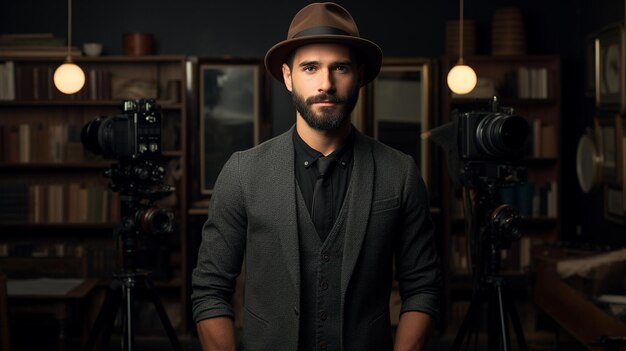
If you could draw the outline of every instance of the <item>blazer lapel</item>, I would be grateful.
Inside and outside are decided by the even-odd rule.
[[[292,279],[296,291],[300,292],[300,260],[296,204],[296,197],[294,161],[293,134],[296,128],[292,127],[289,131],[279,136],[277,142],[272,150],[273,163],[271,165],[278,172],[272,172],[273,176],[271,180],[274,203],[268,202],[268,212],[270,215],[270,220],[274,225],[280,239],[283,256],[286,261],[287,268]]]
[[[347,216],[346,228],[344,244],[344,252],[341,277],[341,291],[342,303],[351,276],[358,258],[366,232],[370,215],[373,192],[374,164],[371,146],[368,139],[356,131],[356,136],[354,148],[354,161],[352,174],[349,187],[351,188],[349,202],[350,210]]]

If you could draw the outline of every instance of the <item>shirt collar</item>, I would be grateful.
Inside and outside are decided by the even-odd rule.
[[[312,148],[301,138],[295,129],[293,135],[293,140],[296,152],[300,158],[300,163],[307,169],[315,163],[319,157],[323,157],[324,155],[318,151]],[[337,160],[339,164],[345,167],[350,163],[352,157],[355,135],[354,127],[352,127],[349,135],[343,145],[338,148],[326,157],[331,157]]]

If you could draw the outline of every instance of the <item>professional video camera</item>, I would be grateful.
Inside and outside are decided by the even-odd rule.
[[[526,350],[525,342],[517,313],[510,298],[504,294],[506,285],[503,277],[499,276],[501,251],[509,249],[512,243],[521,237],[520,224],[521,220],[515,207],[510,204],[502,203],[500,196],[500,190],[505,187],[511,187],[526,181],[526,168],[521,165],[530,132],[530,126],[526,119],[516,114],[512,108],[499,106],[497,98],[493,98],[487,108],[464,113],[453,112],[451,123],[434,129],[428,133],[428,137],[440,145],[447,151],[449,171],[455,183],[463,187],[463,203],[465,212],[469,265],[473,271],[474,295],[467,314],[456,337],[452,347],[453,351],[459,350],[463,342],[466,342],[466,350],[472,337],[468,334],[477,332],[482,310],[478,305],[486,304],[489,309],[497,307],[497,311],[488,311],[490,346],[509,345],[508,332],[508,317],[510,317],[516,332],[520,350]]]
[[[122,108],[123,114],[114,116],[104,116],[98,117],[84,126],[81,137],[83,143],[86,148],[96,154],[101,154],[106,157],[124,160],[138,160],[159,159],[161,155],[161,113],[160,108],[152,98],[142,100],[128,100],[123,102]]]
[[[112,190],[120,193],[125,204],[122,209],[123,218],[119,230],[123,232],[135,231],[140,234],[161,234],[173,231],[173,216],[170,211],[154,207],[151,203],[168,195],[174,190],[163,182],[165,172],[164,167],[158,163],[162,157],[161,148],[161,113],[160,108],[153,99],[125,100],[122,105],[122,114],[111,116],[100,116],[86,124],[81,133],[82,142],[86,149],[94,153],[118,160],[119,164],[114,164],[104,174],[111,179],[110,186]]]
[[[458,157],[463,163],[463,169],[459,175],[462,183],[472,186],[478,186],[482,183],[495,183],[500,186],[523,182],[526,176],[525,168],[516,165],[523,157],[530,131],[530,126],[526,119],[515,114],[513,109],[509,107],[499,107],[495,97],[489,110],[467,112],[459,114],[458,110],[453,113],[453,118],[458,124]]]
[[[106,347],[117,315],[117,309],[123,306],[124,340],[124,350],[134,349],[133,304],[135,287],[143,287],[154,306],[174,349],[182,350],[170,321],[149,277],[151,272],[145,268],[154,268],[167,265],[169,261],[167,254],[161,257],[164,264],[154,261],[159,255],[155,251],[162,234],[173,232],[174,217],[171,211],[155,206],[154,201],[161,199],[173,192],[173,188],[163,183],[166,169],[158,163],[162,159],[161,146],[161,110],[153,99],[125,100],[122,105],[122,113],[118,115],[98,117],[85,125],[81,133],[81,139],[85,148],[95,154],[118,160],[103,174],[110,179],[110,189],[120,193],[121,211],[121,219],[115,229],[116,245],[121,245],[121,269],[113,273],[114,277],[86,344],[85,350],[93,349],[101,334]],[[160,273],[167,280],[168,274],[163,269]]]

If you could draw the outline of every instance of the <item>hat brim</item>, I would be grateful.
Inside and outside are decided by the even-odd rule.
[[[361,58],[365,66],[362,86],[366,85],[376,77],[380,70],[382,62],[382,51],[378,45],[368,40],[352,36],[334,35],[321,35],[319,36],[310,36],[299,38],[285,40],[275,45],[269,49],[265,57],[265,65],[270,74],[279,81],[283,82],[282,64],[286,62],[291,52],[297,48],[304,45],[316,43],[322,43],[343,44],[352,47],[361,53]]]

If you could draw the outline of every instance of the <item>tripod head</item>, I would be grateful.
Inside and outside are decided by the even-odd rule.
[[[173,192],[173,188],[163,183],[165,169],[155,161],[134,161],[122,160],[118,163],[113,165],[104,174],[111,180],[109,185],[112,190],[120,193],[121,211],[121,218],[113,233],[122,246],[122,272],[133,271],[137,268],[136,259],[136,254],[142,242],[148,242],[158,236],[172,232],[174,227],[174,216],[171,211],[155,206],[154,202],[167,196]]]
[[[500,251],[511,248],[512,243],[520,239],[522,235],[520,228],[521,218],[516,208],[500,201],[498,189],[503,186],[497,182],[487,182],[472,189],[474,196],[473,210],[470,222],[469,233],[471,244],[472,267],[477,281],[485,277],[497,276],[500,271]]]

